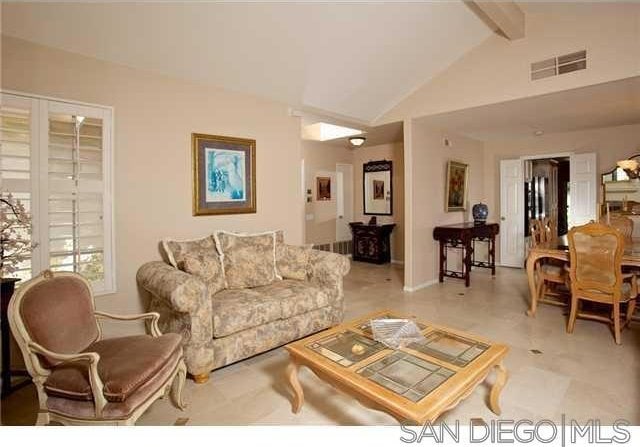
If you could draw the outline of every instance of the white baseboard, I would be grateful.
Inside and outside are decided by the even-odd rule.
[[[393,264],[404,265],[404,261],[396,260],[392,259],[391,262]]]
[[[433,279],[435,280],[428,281],[426,282],[413,287],[404,286],[403,290],[406,292],[413,292],[429,287],[438,283],[438,279]]]

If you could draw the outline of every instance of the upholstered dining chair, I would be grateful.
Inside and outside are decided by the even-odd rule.
[[[632,219],[626,216],[618,215],[613,215],[607,216],[605,215],[600,218],[600,223],[606,224],[611,226],[621,232],[625,239],[625,243],[631,241],[634,227],[634,223]]]
[[[592,223],[572,228],[569,232],[571,295],[571,309],[567,329],[567,333],[572,333],[575,327],[576,318],[583,318],[606,322],[612,325],[616,344],[621,344],[620,332],[622,328],[628,324],[635,309],[638,291],[636,277],[633,273],[626,274],[622,272],[621,264],[625,243],[623,234],[611,226],[598,223]],[[580,311],[580,304],[582,300],[612,305],[611,317]],[[624,320],[621,317],[621,307],[622,303],[628,303]]]
[[[538,278],[536,294],[537,292],[538,302],[560,306],[566,306],[568,302],[568,293],[559,289],[558,285],[564,285],[568,286],[569,277],[564,262],[555,260],[540,260],[535,267]],[[530,219],[530,244],[532,248],[538,246],[543,243],[551,241],[553,229],[549,229],[549,221],[545,219]]]
[[[38,425],[56,422],[68,425],[132,425],[155,400],[170,394],[176,408],[183,409],[182,392],[186,374],[180,334],[161,334],[157,325],[159,317],[157,313],[121,316],[96,311],[91,286],[80,274],[45,271],[18,289],[9,304],[8,317],[12,332],[22,352],[27,369],[36,387],[39,401]],[[149,320],[149,334],[103,339],[99,319],[126,320]]]

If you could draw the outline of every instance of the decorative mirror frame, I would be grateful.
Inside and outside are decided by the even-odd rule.
[[[393,215],[393,176],[392,161],[386,160],[381,160],[377,161],[371,161],[363,164],[363,179],[362,183],[363,197],[363,215],[374,215],[389,216]],[[381,172],[384,171],[389,171],[389,213],[377,213],[367,212],[366,183],[366,174],[369,172]]]
[[[601,179],[602,199],[602,207],[606,206],[607,201],[606,196],[606,189],[605,185],[606,183],[603,179],[604,176],[612,174],[617,170],[618,166],[616,165],[611,169],[600,174]],[[640,153],[636,153],[626,158],[629,159],[638,159],[640,162]],[[621,180],[618,182],[628,182],[631,180]]]

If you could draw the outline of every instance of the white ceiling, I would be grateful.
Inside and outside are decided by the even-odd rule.
[[[3,3],[2,8],[2,32],[15,37],[116,63],[278,100],[293,106],[320,110],[367,122],[372,121],[490,35],[491,31],[460,1],[418,3],[246,3],[242,4],[193,2],[187,3]]]
[[[627,79],[554,93],[479,107],[421,118],[421,122],[435,129],[444,130],[459,134],[482,141],[516,138],[533,135],[535,131],[541,130],[546,133],[564,132],[603,127],[609,127],[640,123],[640,76]]]

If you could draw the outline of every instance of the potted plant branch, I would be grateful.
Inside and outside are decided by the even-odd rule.
[[[19,268],[20,263],[27,259],[31,251],[36,245],[31,242],[31,217],[20,200],[15,198],[11,193],[0,191],[0,277],[2,301],[3,305],[7,304],[14,290],[15,285],[20,279],[12,276]]]

